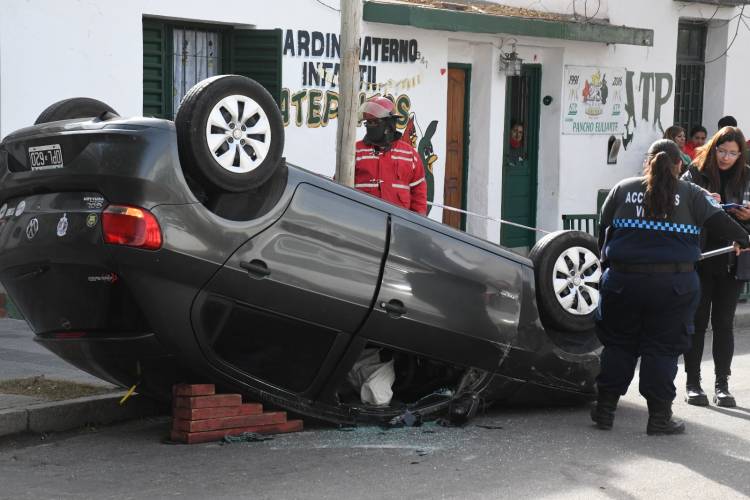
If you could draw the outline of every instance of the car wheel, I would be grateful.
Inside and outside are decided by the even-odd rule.
[[[62,100],[54,103],[43,110],[34,123],[35,125],[62,120],[81,118],[87,118],[99,116],[106,112],[119,116],[110,106],[98,100],[84,97],[76,97]]]
[[[559,231],[547,235],[538,241],[529,254],[535,268],[536,292],[540,318],[546,327],[560,329],[566,331],[582,331],[594,327],[594,317],[599,301],[599,283],[602,273],[597,242],[590,234],[578,231]]]
[[[271,177],[280,164],[284,143],[283,121],[278,106],[268,91],[254,80],[239,75],[221,75],[198,82],[186,95],[179,108],[175,120],[181,164],[186,174],[201,183],[207,191],[241,192],[258,187]]]

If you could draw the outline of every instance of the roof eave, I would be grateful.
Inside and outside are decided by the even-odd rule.
[[[403,4],[368,1],[363,6],[363,21],[409,26],[425,29],[446,31],[540,37],[589,42],[643,46],[653,46],[654,30],[597,23],[587,23],[565,20],[536,19],[454,11]]]

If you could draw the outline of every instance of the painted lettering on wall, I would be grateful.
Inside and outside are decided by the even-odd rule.
[[[281,92],[280,107],[285,127],[292,123],[298,127],[304,127],[312,128],[325,127],[338,116],[339,93],[331,90],[309,89],[303,89],[293,92],[287,88],[283,88]],[[397,128],[403,129],[407,124],[412,105],[409,96],[405,94],[394,96],[386,93],[385,97],[391,100],[395,105],[400,117],[397,121]],[[359,92],[359,103],[361,104],[370,96],[363,92]]]
[[[301,63],[301,82],[303,87],[337,88],[340,67],[340,47],[339,36],[335,33],[324,33],[319,31],[297,30],[287,29],[285,33],[283,52],[284,56],[308,58]],[[417,39],[402,39],[365,36],[360,41],[360,80],[362,89],[377,90],[377,65],[367,63],[385,62],[394,63],[414,63],[420,59]],[[321,59],[332,59],[325,62]]]
[[[661,121],[662,108],[671,98],[673,90],[673,76],[669,73],[658,73],[640,72],[638,79],[638,91],[641,96],[640,119],[651,123],[663,133],[664,128]],[[637,119],[634,83],[636,73],[632,71],[626,71],[626,99],[625,110],[627,114],[627,120],[623,137],[623,147],[627,148],[628,144],[632,141],[638,121]]]

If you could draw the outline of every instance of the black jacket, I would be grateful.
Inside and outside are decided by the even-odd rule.
[[[729,272],[738,276],[750,276],[750,254],[742,254],[738,267],[737,257],[733,254],[728,254],[728,256],[722,257],[714,257],[703,263],[709,263],[715,267],[720,264],[725,264],[729,266]],[[722,203],[735,203],[742,204],[743,201],[750,200],[750,166],[746,165],[743,167],[748,169],[747,182],[738,190],[732,190],[726,188],[725,199],[722,199]],[[695,163],[692,163],[680,179],[691,182],[709,191],[710,179],[704,172],[700,171]],[[707,248],[706,242],[708,238],[708,232],[705,228],[701,235],[702,250],[710,250],[731,244],[728,240],[720,245],[711,245],[711,248]],[[740,221],[733,217],[749,234],[750,232],[750,221]]]

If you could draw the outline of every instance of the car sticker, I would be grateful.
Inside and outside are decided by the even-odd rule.
[[[22,200],[17,206],[15,210],[15,216],[21,216],[25,210],[25,206],[26,206],[25,200]]]
[[[113,272],[101,275],[88,276],[87,279],[90,282],[104,282],[113,284],[117,282],[119,278],[117,274]]]
[[[36,218],[32,218],[27,225],[26,230],[26,236],[28,240],[32,240],[36,235],[39,229],[39,223]]]
[[[84,196],[83,201],[88,209],[101,209],[104,204],[104,198],[100,196]]]
[[[64,214],[59,220],[57,226],[57,235],[58,237],[62,237],[66,235],[68,227],[68,220],[66,214]]]
[[[6,211],[5,215],[9,217],[14,215],[14,207],[8,207],[8,208]]]
[[[93,213],[89,213],[86,219],[86,223],[87,227],[92,228],[97,224],[97,219],[98,221],[97,215]]]

